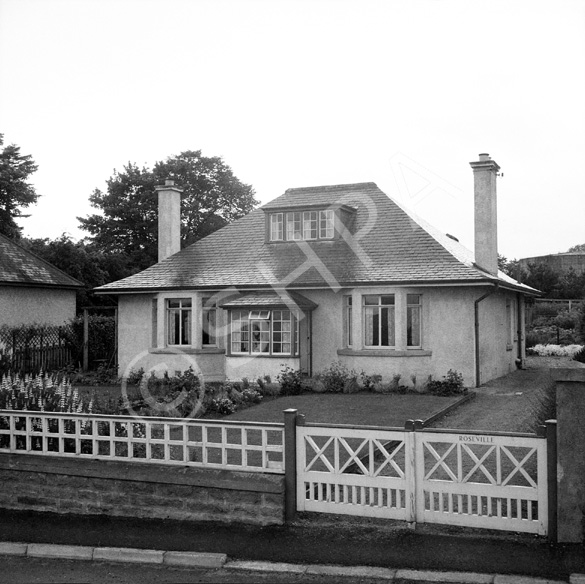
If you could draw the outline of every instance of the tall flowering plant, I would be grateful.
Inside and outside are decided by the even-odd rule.
[[[76,413],[94,413],[94,401],[93,397],[88,401],[83,399],[76,388],[72,387],[70,381],[41,374],[34,376],[27,375],[23,377],[4,374],[0,383],[0,409],[30,411]]]

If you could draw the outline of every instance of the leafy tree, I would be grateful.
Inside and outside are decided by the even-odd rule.
[[[543,263],[531,263],[529,266],[529,272],[523,283],[524,283],[543,292],[545,296],[554,298],[556,289],[557,289],[560,277],[558,273],[547,264]]]
[[[86,289],[78,291],[77,298],[77,307],[97,305],[111,305],[112,301],[101,296],[95,297],[89,294],[90,289],[121,278],[128,274],[128,269],[119,256],[103,253],[83,241],[75,243],[66,233],[54,240],[46,239],[22,239],[21,244],[35,254],[86,285]]]
[[[220,157],[203,157],[200,151],[187,151],[155,164],[152,170],[145,167],[141,168],[129,162],[121,172],[116,171],[107,181],[106,193],[96,189],[90,197],[91,205],[102,212],[79,219],[82,228],[90,233],[92,243],[100,252],[126,255],[131,271],[139,271],[157,262],[157,228],[158,205],[155,185],[164,184],[165,179],[172,178],[183,190],[181,212],[181,237],[183,246],[188,245],[250,212],[257,203],[252,187],[239,181],[230,168]]]
[[[520,282],[524,283],[528,275],[528,274],[522,267],[517,259],[509,260],[503,255],[498,255],[498,268],[509,276]]]
[[[573,246],[567,250],[567,253],[578,252],[585,252],[585,243],[581,243],[583,244],[580,244]]]
[[[26,181],[38,168],[34,162],[31,155],[22,155],[18,146],[11,144],[4,147],[4,136],[0,133],[0,232],[10,238],[19,239],[21,235],[21,229],[14,219],[28,216],[23,214],[21,209],[37,202],[38,196],[33,186]]]

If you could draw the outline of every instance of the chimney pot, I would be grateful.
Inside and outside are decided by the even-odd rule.
[[[490,160],[490,157],[488,153],[480,153],[479,156],[479,160],[482,161],[486,161]]]
[[[172,179],[165,179],[165,186],[174,186],[174,180]]]

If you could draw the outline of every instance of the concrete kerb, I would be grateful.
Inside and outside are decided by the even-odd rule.
[[[150,550],[131,548],[97,548],[82,546],[9,542],[0,542],[0,555],[23,556],[50,559],[59,559],[109,561],[113,562],[158,564],[177,567],[187,567],[209,569],[244,570],[250,571],[331,576],[354,578],[366,578],[382,580],[408,582],[433,582],[457,584],[567,584],[566,581],[516,575],[486,574],[466,572],[450,572],[428,571],[361,566],[311,565],[254,561],[228,561],[226,554],[215,553]],[[569,584],[585,584],[585,574],[571,574]]]

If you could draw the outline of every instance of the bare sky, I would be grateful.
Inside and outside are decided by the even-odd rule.
[[[54,238],[65,232],[77,239],[84,236],[76,218],[93,212],[87,200],[94,188],[105,189],[105,180],[129,161],[147,165],[189,149],[224,158],[241,180],[252,185],[263,204],[292,187],[371,181],[441,230],[455,235],[473,249],[473,175],[468,163],[487,151],[505,172],[498,184],[499,251],[510,259],[564,251],[585,239],[585,0],[480,1],[467,0],[0,0],[0,133],[39,163],[32,181],[42,196],[29,217],[20,221],[26,236]]]

